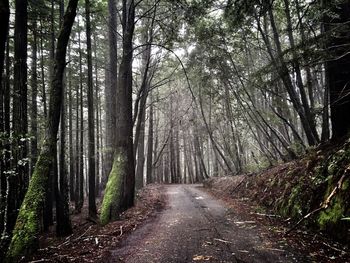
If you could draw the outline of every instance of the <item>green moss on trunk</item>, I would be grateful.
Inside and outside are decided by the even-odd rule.
[[[108,179],[101,209],[100,221],[102,225],[105,225],[111,221],[115,220],[118,218],[120,210],[120,205],[122,194],[122,183],[125,176],[125,167],[127,164],[127,157],[125,152],[119,151],[119,153],[115,153],[112,169],[109,175]]]
[[[38,246],[38,237],[40,229],[41,213],[45,195],[45,186],[47,185],[50,163],[50,157],[43,155],[41,155],[38,160],[29,185],[27,193],[20,209],[10,246],[7,255],[7,262],[16,262],[24,255],[32,253]]]

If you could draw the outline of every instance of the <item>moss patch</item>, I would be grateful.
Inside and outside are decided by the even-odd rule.
[[[47,183],[50,164],[51,163],[50,154],[45,152],[40,155],[38,160],[26,194],[18,215],[10,246],[7,255],[7,262],[16,262],[23,256],[31,253],[38,248],[38,238],[40,227],[41,214],[45,193],[45,187]]]
[[[127,157],[126,159],[126,153],[120,152],[115,154],[112,169],[110,173],[106,187],[105,193],[102,204],[101,209],[100,221],[102,225],[105,225],[111,221],[116,220],[119,215],[121,196],[122,196],[121,189],[122,181],[125,176],[124,174]]]
[[[341,220],[350,216],[350,138],[348,141],[323,145],[318,148],[311,149],[308,154],[301,159],[274,167],[258,174],[247,177],[245,183],[239,189],[234,186],[224,191],[230,192],[234,189],[234,196],[239,197],[250,198],[258,204],[284,217],[289,218],[296,222],[309,213],[318,209],[324,204],[343,176],[346,176],[337,192],[331,199],[327,208],[321,210],[302,222],[307,226],[316,230],[321,230],[325,233],[343,242],[349,242],[349,235],[346,236],[350,228],[350,220]],[[219,191],[236,179],[215,179],[221,181],[222,186],[214,181],[211,183],[211,187]]]

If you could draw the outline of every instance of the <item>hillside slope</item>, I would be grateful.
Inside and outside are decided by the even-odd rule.
[[[248,198],[273,213],[278,214],[290,220],[293,227],[297,227],[306,226],[310,229],[323,232],[344,243],[350,243],[350,170],[350,139],[344,143],[336,145],[326,145],[321,148],[310,150],[308,154],[302,158],[288,163],[282,164],[268,170],[256,174],[252,174],[230,177],[211,178],[205,182],[205,186],[219,193],[229,195],[235,198]]]

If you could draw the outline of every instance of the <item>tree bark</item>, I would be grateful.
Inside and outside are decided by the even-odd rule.
[[[89,168],[88,172],[89,192],[88,201],[89,211],[89,215],[92,219],[97,217],[97,212],[95,196],[95,184],[96,180],[95,173],[96,175],[95,154],[95,145],[94,110],[94,101],[93,83],[92,60],[91,30],[90,13],[90,0],[85,0],[86,26],[87,53],[88,75],[88,87],[87,91],[88,107],[88,148]]]
[[[146,183],[149,184],[154,182],[153,173],[152,175],[153,169],[153,131],[154,133],[153,126],[153,104],[152,95],[150,92],[149,99],[149,105],[150,103],[149,112],[149,118],[148,133],[147,150],[147,154],[146,173]]]
[[[7,227],[8,233],[11,233],[15,223],[19,208],[22,202],[26,189],[26,181],[28,178],[28,165],[25,159],[27,156],[27,118],[27,7],[28,3],[24,0],[17,0],[15,2],[16,12],[15,17],[14,54],[14,69],[13,92],[13,117],[12,121],[13,125],[13,143],[12,150],[14,159],[12,163],[16,170],[16,175],[9,176],[8,196]]]
[[[9,106],[6,101],[7,94],[6,87],[6,81],[3,82],[3,73],[5,58],[5,54],[9,25],[9,14],[10,16],[9,1],[7,0],[0,0],[0,24],[2,25],[0,28],[0,94],[1,98],[0,100],[1,104],[0,129],[0,133],[4,133],[6,140],[9,135],[6,130],[6,112],[10,108],[6,109],[6,106],[10,107]],[[6,205],[6,195],[7,185],[5,172],[7,169],[7,158],[6,153],[0,153],[0,191],[0,234],[2,234],[5,224],[5,217],[4,213]],[[0,145],[1,149],[6,149],[6,143],[1,142]],[[2,256],[1,252],[0,256]]]
[[[36,165],[31,179],[30,184],[22,205],[20,209],[9,250],[7,254],[8,261],[15,261],[24,255],[34,251],[38,246],[38,241],[40,226],[40,218],[41,210],[44,200],[47,182],[49,174],[50,165],[53,159],[54,148],[55,148],[60,117],[63,92],[63,76],[66,63],[65,59],[68,42],[71,31],[75,18],[78,0],[70,0],[65,14],[62,28],[58,38],[54,64],[54,74],[52,80],[52,84],[50,92],[50,106],[44,142]]]
[[[79,72],[80,100],[80,130],[79,128],[80,134],[80,138],[79,159],[79,200],[78,207],[77,211],[80,212],[83,206],[84,202],[84,118],[83,113],[84,109],[83,100],[83,81],[82,60],[82,56],[81,41],[80,30],[78,34],[79,57]],[[79,25],[79,21],[78,19],[78,23]]]
[[[135,171],[133,149],[133,133],[132,110],[132,73],[133,47],[132,43],[134,30],[135,7],[133,0],[123,0],[123,13],[122,17],[123,33],[123,53],[119,71],[117,91],[116,111],[117,117],[116,133],[119,135],[116,140],[113,165],[112,171],[109,176],[101,211],[101,223],[105,224],[118,217],[118,213],[134,205]]]
[[[116,136],[115,132],[116,126],[116,105],[115,107],[116,99],[117,82],[118,74],[118,63],[117,40],[117,15],[116,0],[108,0],[108,9],[109,13],[108,30],[109,52],[109,63],[106,76],[107,74],[108,81],[106,81],[105,90],[105,99],[106,121],[106,131],[104,157],[104,181],[107,181],[105,177],[110,173],[112,167],[113,159],[113,153],[115,146],[115,142]]]
[[[326,71],[329,88],[332,130],[333,134],[332,139],[339,139],[347,135],[350,130],[350,87],[349,83],[350,79],[350,54],[347,47],[350,40],[350,28],[349,24],[350,18],[350,0],[346,0],[332,8],[338,17],[327,18],[326,28],[326,32],[333,31],[332,35],[327,44],[328,51],[331,56],[326,63]]]
[[[38,86],[37,75],[37,26],[36,17],[34,17],[32,27],[33,38],[32,43],[32,65],[31,69],[32,73],[31,78],[31,96],[32,100],[31,111],[31,137],[32,135],[31,144],[31,166],[33,169],[33,167],[36,162],[38,149],[37,140],[38,136],[37,121],[37,110],[38,112],[37,103]]]
[[[2,25],[0,29],[0,87],[2,87],[2,76],[4,66],[6,43],[8,34],[9,24],[9,18],[10,14],[9,5],[9,1],[7,0],[0,0],[0,24]]]

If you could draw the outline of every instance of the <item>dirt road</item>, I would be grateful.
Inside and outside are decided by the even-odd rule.
[[[297,262],[296,257],[281,243],[271,242],[259,229],[253,221],[242,221],[239,214],[235,214],[235,211],[229,211],[223,202],[216,199],[202,190],[199,186],[187,185],[170,185],[165,187],[168,197],[168,205],[153,222],[147,223],[128,237],[119,249],[111,251],[107,257],[109,262],[145,263],[158,262],[162,263],[203,262],[276,262]]]

